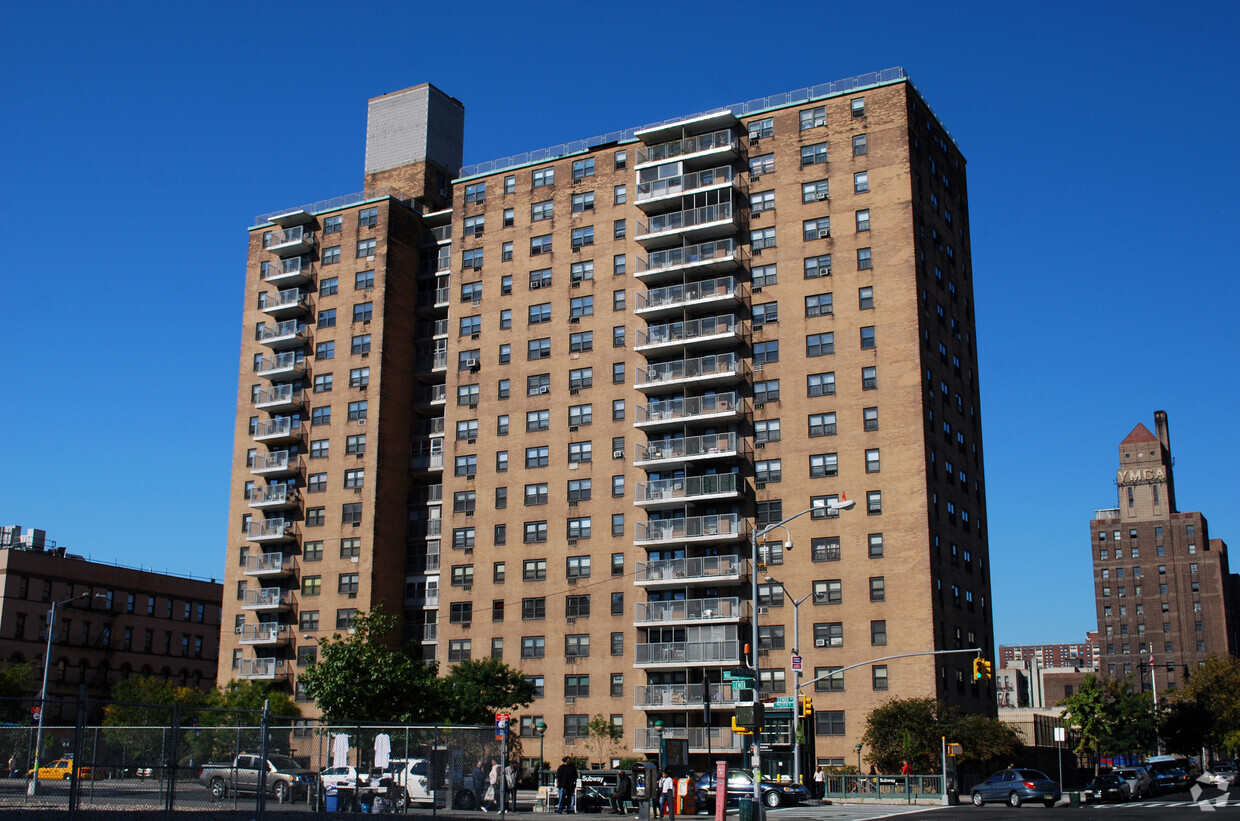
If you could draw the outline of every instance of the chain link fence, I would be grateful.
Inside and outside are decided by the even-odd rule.
[[[169,819],[182,812],[229,811],[262,821],[269,809],[284,812],[354,811],[405,812],[415,809],[478,809],[486,798],[487,774],[503,752],[493,727],[355,724],[334,726],[312,719],[275,718],[262,710],[227,710],[150,705],[47,700],[40,737],[38,727],[39,700],[0,700],[0,749],[0,810],[61,811],[69,818],[92,810],[156,812]]]

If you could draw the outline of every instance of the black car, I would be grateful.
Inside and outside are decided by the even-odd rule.
[[[1087,803],[1111,801],[1122,802],[1129,800],[1131,796],[1131,788],[1126,779],[1115,773],[1096,776],[1085,788],[1083,792],[1083,798]]]
[[[1192,783],[1192,779],[1186,771],[1179,767],[1159,767],[1151,773],[1158,792],[1163,793],[1181,791],[1189,789]]]
[[[760,786],[763,803],[769,808],[798,803],[809,798],[808,790],[803,786],[788,782],[779,782],[763,779]],[[754,786],[752,774],[745,770],[729,769],[727,774],[726,797],[727,804],[736,806],[741,796],[754,796]],[[715,773],[700,775],[695,784],[695,795],[698,806],[712,807],[715,800]]]

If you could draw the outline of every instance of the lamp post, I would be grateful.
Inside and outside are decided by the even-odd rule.
[[[659,739],[659,770],[661,776],[666,767],[665,726],[663,720],[655,720],[654,727]]]
[[[860,788],[861,777],[862,771],[862,763],[861,756],[863,748],[863,744],[857,743],[855,747],[858,762],[857,766],[858,776],[858,791]]]
[[[27,796],[33,796],[37,794],[38,773],[47,696],[48,675],[50,664],[50,658],[57,608],[65,606],[80,599],[91,597],[90,591],[60,602],[53,602],[51,608],[46,627],[47,639],[46,648],[43,661],[43,671],[39,713],[34,749],[32,777],[27,786]],[[95,598],[107,598],[105,594],[95,594]]]
[[[802,671],[798,669],[793,671],[794,679],[794,693],[791,728],[793,751],[793,782],[801,785],[801,744],[799,738],[799,732],[801,708],[799,701]],[[816,594],[812,592],[799,599],[795,599],[782,582],[768,575],[764,579],[768,585],[777,584],[793,602],[794,618],[792,644],[792,654],[799,657],[799,606]]]
[[[547,726],[545,722],[540,718],[535,725],[535,729],[539,736],[540,741],[539,770],[538,783],[540,787],[545,786],[544,779],[544,772],[546,763],[543,756],[544,748],[544,739]]]
[[[816,504],[800,512],[762,528],[755,528],[751,535],[752,565],[751,569],[753,614],[751,620],[752,633],[751,638],[751,661],[755,679],[754,695],[756,701],[760,696],[759,635],[759,622],[758,603],[759,597],[757,568],[759,564],[759,540],[769,532],[807,514],[820,510],[831,511],[840,511],[851,508],[855,504],[855,500],[849,500],[844,493],[839,499],[826,500],[823,504]],[[761,814],[761,765],[760,761],[761,733],[760,727],[755,734],[752,760],[754,772],[754,793],[755,811]],[[791,550],[791,538],[785,545],[785,550]]]

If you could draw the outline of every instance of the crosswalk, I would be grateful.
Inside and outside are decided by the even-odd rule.
[[[1132,801],[1120,803],[1091,804],[1091,808],[1125,810],[1135,808],[1173,808],[1192,807],[1196,806],[1206,810],[1225,808],[1240,808],[1240,801],[1230,800],[1228,794],[1223,794],[1211,799],[1179,801]]]

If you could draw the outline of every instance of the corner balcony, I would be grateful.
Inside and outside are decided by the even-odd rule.
[[[245,589],[241,609],[249,611],[280,611],[290,609],[293,603],[293,592],[276,587]]]
[[[656,602],[637,602],[635,625],[641,627],[658,626],[672,624],[736,622],[748,616],[748,602],[735,597],[696,599]]]
[[[637,562],[635,566],[635,586],[681,586],[694,583],[717,584],[737,583],[745,577],[746,562],[737,555],[728,555],[645,562]]]
[[[241,628],[239,640],[239,644],[253,646],[273,646],[287,642],[291,636],[290,625],[273,623],[261,623],[259,624],[244,624]]]
[[[732,640],[693,642],[640,643],[635,645],[635,656],[634,665],[640,667],[683,667],[689,665],[700,666],[734,664],[738,664],[740,660],[740,640]]]
[[[284,352],[261,358],[256,373],[261,377],[273,382],[279,382],[304,378],[306,371],[304,359],[299,359],[295,352]]]
[[[246,536],[247,541],[259,543],[281,543],[296,540],[297,530],[293,521],[280,517],[276,518],[250,521]]]
[[[427,443],[415,446],[415,450],[411,453],[410,466],[410,471],[416,473],[442,473],[444,466],[444,453],[442,449],[432,450],[426,447]]]
[[[634,465],[641,467],[659,467],[693,461],[702,461],[714,459],[729,459],[748,454],[748,450],[742,437],[733,431],[728,433],[676,438],[667,441],[658,440],[637,444]]]
[[[300,471],[300,460],[291,457],[289,451],[277,451],[268,453],[260,453],[256,455],[250,471],[252,475],[263,476],[290,476],[296,474]]]
[[[302,292],[297,288],[278,291],[275,295],[264,294],[259,309],[262,313],[277,319],[304,315],[311,310],[310,295]]]
[[[749,736],[735,733],[730,728],[680,727],[664,727],[663,732],[663,739],[687,739],[690,753],[708,753],[707,732],[710,739],[709,749],[711,753],[727,754],[744,752]],[[655,728],[640,728],[635,731],[634,752],[658,754],[660,750],[660,736]]]
[[[639,169],[647,165],[655,165],[676,161],[689,165],[732,162],[740,156],[740,142],[735,132],[731,129],[724,129],[702,134],[681,138],[637,149],[635,159],[635,168]]]
[[[719,190],[736,187],[741,193],[745,193],[745,180],[730,166],[724,165],[667,178],[637,183],[636,204],[646,212],[661,210],[661,207],[686,195],[713,190]]]
[[[447,351],[439,351],[429,354],[425,354],[417,357],[414,362],[414,370],[420,372],[427,372],[446,371],[447,367]]]
[[[306,345],[307,335],[305,327],[296,318],[280,322],[273,327],[264,326],[259,335],[259,342],[264,345],[274,350],[286,350]]]
[[[747,266],[750,257],[747,249],[730,238],[659,250],[637,258],[635,276],[641,281],[652,284],[664,281],[677,280],[703,272],[712,273],[725,271]]]
[[[735,235],[738,228],[737,217],[738,209],[729,201],[717,203],[652,216],[648,221],[637,220],[635,239],[647,250],[666,247],[670,245],[682,245],[686,242],[698,242]]]
[[[743,323],[739,322],[734,314],[722,314],[714,316],[645,327],[636,329],[636,343],[634,348],[635,352],[655,352],[666,349],[691,349],[737,344],[743,341]]]
[[[292,575],[294,569],[294,558],[280,553],[273,552],[247,556],[244,575],[253,578],[275,578]]]
[[[661,316],[669,317],[684,311],[699,308],[715,308],[719,310],[735,310],[747,304],[749,296],[749,286],[731,277],[723,277],[710,280],[674,285],[638,293],[636,299],[635,314],[649,319]]]
[[[277,413],[288,413],[302,409],[304,405],[304,390],[295,390],[291,384],[278,384],[261,390],[256,394],[255,409],[269,411]]]
[[[447,392],[446,385],[442,384],[438,384],[415,390],[414,395],[414,403],[415,409],[421,408],[424,410],[430,406],[441,406],[446,404]]]
[[[636,488],[635,505],[648,509],[664,507],[680,507],[687,503],[696,502],[727,501],[739,499],[742,486],[736,473],[725,473],[712,475],[684,477],[637,483]]]
[[[253,509],[264,510],[273,510],[293,508],[298,504],[299,497],[296,488],[292,488],[288,485],[282,483],[252,488],[248,502],[248,506]]]
[[[282,230],[274,232],[270,242],[266,245],[266,249],[282,258],[297,256],[309,253],[315,246],[314,232],[302,224]]]
[[[437,624],[427,623],[422,625],[423,629],[422,634],[422,643],[436,643],[438,640]]]
[[[269,266],[265,281],[274,286],[300,285],[310,282],[314,276],[314,268],[312,264],[305,261],[299,256],[287,259],[283,259]]]
[[[272,444],[277,443],[286,443],[296,441],[300,438],[300,427],[293,429],[291,417],[278,417],[273,419],[257,421],[253,438],[255,442]]]
[[[660,400],[653,400],[647,405],[636,405],[635,428],[646,430],[673,427],[678,428],[695,423],[725,424],[740,421],[749,415],[749,402],[734,392],[686,397],[678,396]]]
[[[265,658],[249,659],[243,658],[238,661],[238,678],[242,680],[264,680],[268,681],[281,680],[288,677],[292,669],[290,663],[286,659]]]
[[[698,358],[655,364],[636,368],[635,388],[645,393],[665,392],[669,389],[694,389],[708,386],[729,385],[749,378],[751,371],[749,364],[735,353],[709,354]]]
[[[675,685],[639,685],[635,687],[635,698],[634,707],[639,710],[650,709],[679,710],[701,708],[704,703],[704,684],[677,684]],[[738,699],[739,694],[731,684],[711,684],[710,689],[710,702],[713,708],[732,709]]]

